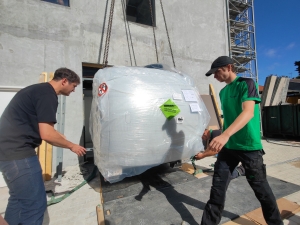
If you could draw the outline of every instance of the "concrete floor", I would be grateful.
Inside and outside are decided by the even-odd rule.
[[[100,178],[98,174],[92,181],[85,185],[61,202],[50,206],[46,209],[43,225],[67,225],[75,224],[85,225],[97,225],[97,221],[96,206],[101,203],[99,190]],[[267,171],[268,175],[294,184],[300,185],[300,142],[273,140],[263,140],[263,144],[266,155],[264,156],[264,160],[267,166]],[[5,187],[0,189],[0,213],[3,217],[4,215],[8,197],[8,189]],[[196,163],[202,167],[211,168],[211,166],[217,159],[213,157],[210,157],[199,161]],[[300,212],[295,215],[284,220],[284,224],[288,224],[293,225],[300,224]],[[285,198],[300,205],[300,192],[297,192],[285,197]],[[64,191],[73,189],[69,183],[62,183],[61,185]],[[83,180],[78,179],[78,184]],[[73,170],[70,166],[68,169]]]

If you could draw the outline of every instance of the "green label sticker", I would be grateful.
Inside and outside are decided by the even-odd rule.
[[[170,99],[168,100],[164,103],[164,104],[160,106],[160,108],[167,119],[171,119],[177,115],[180,111],[180,110],[176,104]]]

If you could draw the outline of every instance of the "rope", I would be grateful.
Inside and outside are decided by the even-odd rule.
[[[156,39],[154,25],[153,12],[152,8],[152,4],[151,1],[153,0],[149,0],[150,11],[151,15],[152,24],[153,32],[155,47],[156,53],[157,63],[159,63],[158,56],[157,48]]]
[[[111,31],[113,16],[115,0],[111,0],[110,14],[109,18],[107,31],[106,38],[105,50],[103,60],[104,67],[106,67],[108,62],[107,60],[108,56],[109,46],[110,41]]]
[[[161,7],[164,20],[165,24],[166,31],[168,39],[170,50],[171,54],[174,67],[175,68],[176,68],[174,58],[172,49],[169,35],[166,21],[165,16],[164,10],[163,7],[162,0],[160,0]]]

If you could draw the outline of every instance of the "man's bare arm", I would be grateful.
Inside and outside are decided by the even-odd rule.
[[[64,136],[54,129],[54,124],[50,123],[39,123],[39,128],[41,139],[55,146],[59,147],[68,148],[79,156],[85,155],[86,149],[79,145],[73,143],[67,140]]]
[[[242,105],[243,111],[228,128],[219,136],[213,139],[209,145],[209,149],[210,149],[216,152],[219,152],[228,141],[231,136],[240,130],[252,119],[254,115],[254,111],[255,101],[244,101]]]

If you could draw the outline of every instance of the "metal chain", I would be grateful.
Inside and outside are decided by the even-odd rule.
[[[170,50],[171,54],[174,67],[175,68],[176,68],[174,58],[172,49],[170,40],[168,30],[166,21],[163,7],[162,0],[160,0],[161,7],[164,20],[165,24],[166,31],[168,39]]]
[[[105,48],[103,60],[104,67],[106,67],[108,62],[107,60],[108,56],[109,46],[110,41],[111,31],[113,16],[115,0],[111,0],[110,14],[109,18],[107,31],[106,38]]]
[[[149,0],[150,11],[151,15],[152,24],[153,32],[155,47],[156,53],[157,63],[159,63],[158,56],[157,48],[156,39],[154,25],[153,12],[152,8],[152,4],[151,1],[153,0]]]

